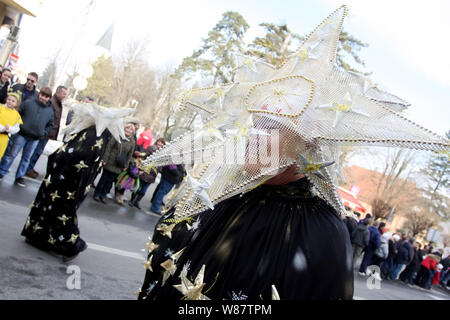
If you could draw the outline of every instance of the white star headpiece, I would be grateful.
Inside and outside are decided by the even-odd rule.
[[[195,176],[201,187],[185,184],[180,187],[174,203],[176,217],[186,217],[201,212],[230,197],[247,192],[294,164],[299,167],[299,172],[304,172],[318,194],[341,214],[346,214],[342,202],[336,190],[337,177],[341,169],[337,166],[340,149],[343,145],[399,147],[434,151],[449,150],[449,141],[410,121],[397,112],[407,107],[408,103],[397,97],[380,89],[365,76],[343,70],[337,66],[336,59],[338,42],[347,9],[342,6],[325,19],[306,39],[295,53],[278,68],[273,68],[257,59],[238,57],[238,72],[234,83],[223,85],[218,99],[218,88],[203,88],[190,90],[180,101],[191,115],[202,115],[200,130],[210,130],[212,126],[224,133],[240,133],[236,134],[208,134],[206,139],[194,129],[172,141],[144,161],[142,167],[161,166],[171,164],[185,164],[191,176]],[[260,134],[267,131],[269,135]]]

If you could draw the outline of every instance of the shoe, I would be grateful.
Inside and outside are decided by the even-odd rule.
[[[85,242],[82,248],[81,248],[79,252],[72,256],[63,256],[62,258],[63,262],[67,262],[72,260],[76,258],[79,254],[81,252],[87,249],[88,246]]]
[[[98,196],[94,196],[93,199],[94,200],[97,202],[100,202],[100,198]]]
[[[106,204],[106,202],[103,197],[99,197],[100,202],[103,202],[101,203]]]
[[[25,175],[28,177],[35,179],[39,176],[39,173],[37,171],[33,170],[28,170]]]
[[[26,187],[26,185],[24,179],[21,177],[16,179],[15,180],[14,184],[21,187]]]

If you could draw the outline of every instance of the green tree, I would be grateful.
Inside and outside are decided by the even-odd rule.
[[[219,82],[224,83],[231,82],[233,78],[232,71],[236,65],[233,59],[234,53],[244,53],[244,43],[243,38],[249,26],[243,17],[238,12],[228,11],[223,14],[222,18],[208,34],[207,38],[203,40],[203,45],[190,56],[185,58],[175,72],[176,77],[180,77],[192,75],[198,72],[204,77],[213,77],[213,86]]]
[[[346,32],[342,31],[339,37],[339,43],[337,51],[337,64],[345,70],[350,71],[362,73],[360,70],[356,69],[357,67],[362,66],[364,67],[365,65],[364,61],[359,57],[358,52],[362,49],[360,48],[368,47],[368,44],[365,43]],[[347,62],[347,57],[353,58],[351,59],[359,65],[356,67],[352,67],[350,63]]]
[[[88,80],[88,84],[85,90],[81,91],[79,95],[86,96],[91,96],[96,100],[98,104],[105,105],[113,106],[115,102],[112,95],[113,92],[112,87],[112,83],[114,76],[115,70],[111,56],[107,58],[103,55],[97,59],[92,65],[94,71],[92,75]]]
[[[301,36],[293,33],[289,30],[286,24],[281,25],[277,25],[270,23],[261,23],[259,26],[265,27],[266,33],[264,37],[256,37],[249,46],[248,54],[256,56],[277,67],[285,61],[285,60],[293,51],[288,49],[294,41],[298,45],[303,39]]]

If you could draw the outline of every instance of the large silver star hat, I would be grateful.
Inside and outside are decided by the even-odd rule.
[[[96,135],[100,136],[106,128],[108,129],[113,137],[120,142],[121,138],[125,140],[124,123],[125,118],[134,115],[136,108],[113,108],[105,107],[92,103],[80,103],[78,104],[73,104],[71,107],[74,113],[71,123],[61,132],[71,135],[79,132],[89,127],[94,126],[96,127]]]
[[[449,141],[407,119],[399,112],[408,107],[408,103],[394,95],[380,89],[365,76],[343,70],[336,65],[337,46],[347,8],[343,5],[326,18],[305,40],[296,52],[277,69],[259,59],[238,55],[235,82],[225,85],[187,90],[182,93],[176,102],[178,106],[176,115],[193,124],[193,129],[175,139],[145,160],[142,165],[144,170],[170,164],[186,164],[187,178],[172,199],[176,217],[183,218],[202,212],[227,198],[250,191],[294,164],[312,183],[314,191],[341,214],[346,214],[341,199],[336,191],[337,177],[342,172],[338,165],[338,157],[342,146],[369,146],[398,147],[434,151],[449,150]]]

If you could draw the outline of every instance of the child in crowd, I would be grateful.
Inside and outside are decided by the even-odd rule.
[[[17,110],[20,104],[20,96],[16,93],[11,92],[7,95],[6,104],[0,104],[0,159],[2,158],[5,151],[7,147],[9,139],[9,135],[12,135],[20,131],[20,127],[19,126],[23,123],[20,115]]]

